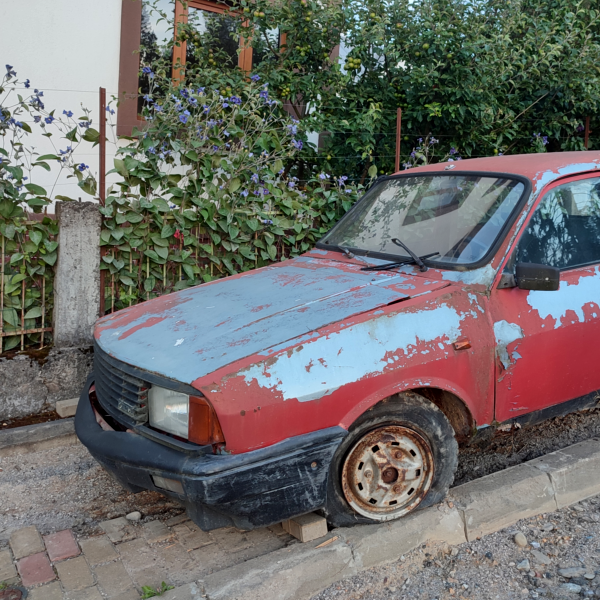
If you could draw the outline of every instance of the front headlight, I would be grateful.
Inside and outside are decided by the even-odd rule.
[[[155,428],[188,440],[189,418],[189,396],[185,394],[153,385],[150,389],[148,394],[149,406],[149,421],[151,426]]]

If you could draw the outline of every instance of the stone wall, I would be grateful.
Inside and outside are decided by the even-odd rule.
[[[8,419],[30,415],[54,408],[57,401],[79,397],[86,379],[92,368],[93,356],[91,349],[71,348],[53,348],[44,356],[33,356],[26,354],[20,354],[10,358],[0,358],[0,419]]]

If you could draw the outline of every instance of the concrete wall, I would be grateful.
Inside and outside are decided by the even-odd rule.
[[[81,105],[92,110],[93,127],[98,128],[99,116],[99,86],[107,88],[107,99],[118,94],[118,86],[122,0],[4,0],[0,0],[0,66],[3,72],[5,63],[13,66],[20,80],[31,79],[31,90],[21,89],[19,93],[26,94],[36,88],[44,91],[44,102],[48,111],[55,109],[59,117],[63,110],[72,110],[75,117],[82,116]],[[76,179],[67,179],[65,170],[57,181],[58,169],[54,168],[51,173],[39,168],[34,171],[33,183],[43,186],[53,196],[60,194],[73,198],[92,199],[76,185]],[[71,143],[54,137],[50,140],[42,136],[42,129],[31,121],[32,134],[29,138],[40,154],[54,153],[60,148],[64,149]],[[83,144],[75,155],[75,159],[90,166],[93,173],[97,174],[99,165],[98,148],[92,149],[91,144]],[[107,168],[111,169],[116,145],[107,143]],[[107,136],[112,134],[108,127]]]
[[[92,368],[93,354],[90,349],[60,349],[52,348],[47,356],[36,357],[28,354],[17,355],[13,358],[0,358],[0,420],[4,420],[34,414],[54,407],[57,401],[78,397],[88,375]]]

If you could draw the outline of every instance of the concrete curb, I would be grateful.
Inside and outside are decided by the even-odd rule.
[[[165,600],[195,600],[201,598],[211,600],[304,600],[335,582],[353,575],[364,569],[396,560],[402,555],[425,543],[460,544],[507,527],[524,518],[551,512],[600,493],[600,441],[594,439],[583,442],[525,463],[453,488],[446,501],[398,521],[329,531],[330,543],[319,548],[323,540],[290,546],[205,577],[193,586],[184,586],[165,594]]]
[[[78,442],[74,427],[74,419],[71,418],[0,431],[0,458],[45,450],[65,445],[70,445]]]

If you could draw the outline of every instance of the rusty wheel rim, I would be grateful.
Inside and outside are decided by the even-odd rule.
[[[431,449],[427,441],[414,430],[401,426],[390,425],[370,431],[353,446],[344,463],[342,473],[342,488],[347,501],[357,513],[374,520],[385,521],[397,518],[409,512],[418,506],[430,489],[434,472],[434,463]]]

